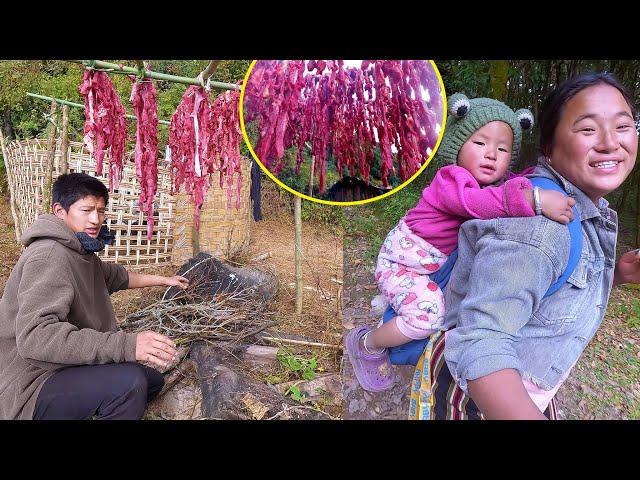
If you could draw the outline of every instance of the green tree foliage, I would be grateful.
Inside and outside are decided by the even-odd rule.
[[[64,61],[52,60],[40,61],[0,61],[0,110],[9,109],[9,115],[2,118],[5,135],[10,127],[19,138],[43,137],[46,133],[46,120],[43,114],[49,110],[47,102],[25,96],[27,91],[80,103],[84,103],[79,91],[83,70],[83,66]],[[158,93],[158,117],[169,121],[188,85],[156,80],[156,86]],[[194,77],[207,66],[208,60],[153,61],[149,62],[152,70],[187,77]],[[220,62],[213,79],[219,81],[234,83],[242,80],[251,61],[245,60],[225,60]],[[129,98],[132,83],[128,76],[119,74],[112,74],[111,79],[128,114],[133,114]],[[73,140],[80,141],[84,124],[84,117],[82,109],[70,108],[70,135]],[[168,140],[168,127],[159,126],[159,138],[162,149]],[[134,66],[135,62],[128,60],[106,60],[110,62]],[[134,121],[129,121],[129,132],[132,137],[135,130]],[[218,94],[221,90],[212,89],[212,97]]]

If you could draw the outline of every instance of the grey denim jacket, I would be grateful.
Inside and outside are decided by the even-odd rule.
[[[564,272],[569,255],[570,239],[567,227],[540,215],[526,218],[502,218],[490,220],[471,220],[464,223],[459,232],[459,255],[446,290],[444,329],[451,329],[446,336],[445,359],[454,378],[463,390],[467,391],[467,382],[503,369],[517,369],[520,375],[546,390],[552,389],[577,360],[603,320],[613,281],[617,232],[617,215],[602,198],[598,207],[580,190],[562,177],[546,163],[540,163],[532,175],[559,179],[568,194],[574,198],[581,217],[583,240],[581,257],[569,280],[553,295],[543,298],[549,286]]]

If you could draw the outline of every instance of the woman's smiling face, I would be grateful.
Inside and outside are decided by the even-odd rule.
[[[582,191],[596,204],[598,199],[618,188],[631,172],[635,164],[638,144],[638,136],[630,107],[618,89],[605,83],[584,88],[567,102],[555,130],[550,160],[553,168]]]

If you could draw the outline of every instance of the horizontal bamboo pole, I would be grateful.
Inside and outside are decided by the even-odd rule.
[[[77,103],[55,98],[28,92],[26,94],[27,96],[44,100],[51,102],[54,101],[60,104],[69,106],[77,108],[83,108],[84,110],[84,105]],[[170,122],[166,120],[158,120],[159,124],[170,125]],[[136,117],[132,115],[126,115],[127,118],[132,119],[137,121]]]
[[[96,60],[70,60],[71,62],[81,64],[87,68],[91,68],[103,70],[107,70],[111,73],[116,73],[138,75],[142,73],[144,77],[159,80],[161,80],[191,85],[200,85],[200,81],[196,78],[183,77],[155,72],[147,70],[143,71],[139,69],[122,65]],[[211,81],[209,85],[213,88],[228,90],[240,90],[242,86],[235,84],[215,81]]]
[[[323,343],[316,342],[312,342],[290,339],[279,338],[273,337],[264,336],[259,338],[262,340],[269,341],[273,343],[284,343],[296,345],[307,346],[312,346],[324,348],[341,349],[344,347],[341,345],[335,345]]]

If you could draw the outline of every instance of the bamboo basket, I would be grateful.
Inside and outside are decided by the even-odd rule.
[[[250,238],[250,229],[252,221],[250,193],[251,177],[251,162],[244,158],[241,163],[242,182],[240,192],[240,207],[236,210],[235,203],[235,187],[232,193],[232,204],[227,206],[227,190],[219,188],[219,179],[218,174],[214,174],[214,178],[200,213],[200,223],[199,242],[200,250],[220,258],[230,258],[243,250],[248,246]],[[182,264],[193,256],[193,241],[194,207],[187,194],[181,193],[176,196],[173,259],[175,264]]]

